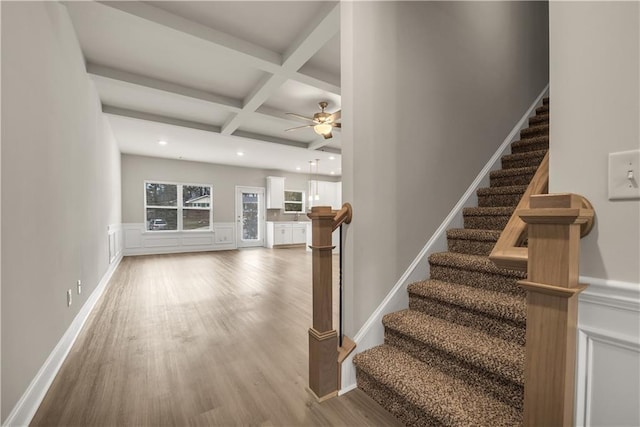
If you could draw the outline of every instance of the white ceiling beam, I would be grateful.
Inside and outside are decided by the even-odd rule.
[[[326,139],[322,138],[315,141],[310,144],[307,148],[310,150],[317,150],[322,148],[334,141],[331,139]],[[329,151],[331,149],[326,148],[325,151]]]
[[[238,129],[246,118],[256,111],[287,79],[287,74],[296,72],[332,38],[340,31],[340,4],[331,3],[325,8],[324,13],[318,13],[315,20],[308,26],[309,30],[301,34],[285,53],[283,63],[280,70],[274,74],[262,80],[255,89],[245,100],[242,110],[226,122],[222,127],[221,134],[230,135]]]
[[[87,63],[87,73],[90,75],[122,82],[137,86],[200,100],[205,101],[230,112],[239,112],[242,108],[242,101],[237,99],[228,97],[197,89],[192,88],[137,74],[109,67]]]
[[[113,8],[145,20],[200,39],[209,42],[212,48],[223,50],[228,54],[232,54],[238,59],[244,61],[257,68],[270,72],[276,72],[282,62],[282,56],[270,50],[190,20],[184,18],[151,5],[136,1],[98,1],[102,5]]]
[[[171,29],[177,32],[208,42],[214,54],[218,50],[260,70],[273,74],[283,74],[283,56],[278,53],[190,20],[184,18],[148,4],[136,1],[97,1],[101,5],[112,8],[139,18]],[[317,87],[335,94],[340,94],[340,87],[334,82],[325,82],[321,80],[298,72],[299,67],[293,70],[287,70],[284,74],[288,78]]]

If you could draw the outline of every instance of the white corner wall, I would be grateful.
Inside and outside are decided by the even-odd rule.
[[[346,230],[345,263],[345,333],[353,337],[385,297],[517,122],[548,82],[548,10],[546,2],[342,2],[341,44],[343,120],[343,200],[352,203],[355,218]]]
[[[608,201],[608,153],[640,149],[640,4],[636,2],[574,2],[550,1],[550,94],[551,98],[550,143],[550,192],[571,192],[583,195],[591,201],[596,212],[595,226],[591,234],[581,241],[581,281],[591,285],[580,296],[578,327],[578,359],[576,405],[576,426],[640,426],[640,314],[640,200]]]
[[[110,237],[115,240],[120,226],[120,155],[109,126],[102,114],[97,93],[87,77],[80,48],[65,7],[57,2],[2,2],[1,42],[2,64],[2,194],[2,278],[1,301],[2,332],[1,377],[2,402],[0,418],[3,423],[32,383],[76,317],[118,258],[110,250]],[[66,289],[73,289],[73,305],[67,308]],[[76,291],[76,280],[82,280],[83,288],[79,296]],[[37,389],[30,397],[45,391]]]

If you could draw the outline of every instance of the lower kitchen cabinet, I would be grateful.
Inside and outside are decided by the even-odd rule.
[[[305,244],[307,240],[307,227],[306,222],[267,222],[267,232],[266,247],[271,248],[279,246],[290,245]]]

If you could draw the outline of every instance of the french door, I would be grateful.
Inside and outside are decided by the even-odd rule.
[[[265,222],[265,190],[261,187],[246,187],[236,186],[236,193],[237,246],[240,248],[245,247],[264,246]]]

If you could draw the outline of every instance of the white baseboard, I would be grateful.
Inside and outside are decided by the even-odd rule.
[[[28,387],[4,422],[3,426],[28,426],[40,405],[79,334],[95,305],[106,289],[111,278],[122,259],[122,252],[112,262],[99,283],[80,310],[65,333],[44,363]]]
[[[384,329],[382,323],[382,317],[387,314],[407,308],[408,304],[407,286],[411,283],[429,277],[429,269],[428,256],[432,253],[447,250],[446,230],[453,227],[461,228],[463,224],[462,208],[477,206],[477,199],[476,192],[478,188],[489,186],[489,175],[492,170],[500,169],[500,158],[510,149],[510,144],[516,140],[521,130],[527,126],[529,118],[542,103],[542,99],[548,94],[549,86],[548,84],[538,96],[514,127],[471,184],[401,277],[354,337],[356,349],[342,364],[341,376],[342,380],[340,395],[356,387],[355,368],[351,360],[355,354],[383,343],[384,337]]]

